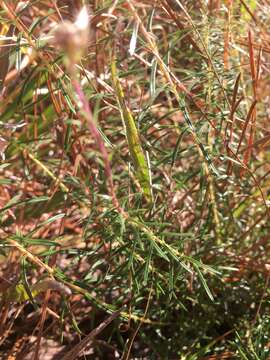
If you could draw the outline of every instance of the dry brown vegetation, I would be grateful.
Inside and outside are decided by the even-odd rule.
[[[193,0],[120,1],[115,0],[67,1],[44,0],[20,1],[1,0],[0,5],[0,197],[0,359],[68,360],[77,359],[165,359],[173,360],[222,359],[266,360],[270,358],[269,283],[270,270],[269,251],[270,152],[269,103],[270,2],[266,0]]]

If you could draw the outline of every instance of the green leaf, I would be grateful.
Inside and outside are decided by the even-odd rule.
[[[116,94],[121,114],[125,128],[126,136],[131,157],[135,170],[136,175],[143,191],[144,196],[148,202],[152,202],[152,193],[150,177],[150,172],[145,158],[140,140],[138,131],[132,114],[126,103],[124,93],[118,77],[117,76],[117,70],[115,61],[113,58],[111,66],[112,79]]]
[[[214,301],[214,298],[210,290],[204,277],[202,273],[197,265],[193,264],[197,272],[203,286],[205,290],[211,301]]]

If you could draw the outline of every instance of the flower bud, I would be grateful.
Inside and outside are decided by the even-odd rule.
[[[83,54],[86,49],[88,45],[89,39],[89,17],[86,6],[84,6],[79,13],[75,22],[65,21],[58,25],[54,32],[54,36],[53,43],[55,45],[65,53],[68,67],[73,66],[82,58]]]

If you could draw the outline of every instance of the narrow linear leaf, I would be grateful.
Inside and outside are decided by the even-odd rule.
[[[124,93],[122,87],[118,78],[117,73],[116,64],[114,59],[112,59],[111,70],[112,75],[112,79],[116,94],[123,122],[125,126],[126,136],[131,157],[135,170],[135,172],[141,187],[142,187],[143,193],[147,201],[152,202],[152,193],[149,170],[141,144],[139,136],[132,113],[126,104]]]
[[[202,273],[197,265],[193,264],[197,272],[203,286],[207,294],[211,301],[214,301],[213,295],[212,294]]]
[[[156,78],[157,66],[157,62],[156,58],[153,58],[151,65],[151,69],[150,84],[150,94],[151,98],[155,96],[156,88]]]
[[[134,25],[133,31],[130,43],[129,52],[131,56],[133,56],[135,52],[136,48],[138,32],[139,26],[139,22],[136,22]]]

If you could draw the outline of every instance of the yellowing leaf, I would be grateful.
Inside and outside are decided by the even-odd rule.
[[[119,80],[117,76],[117,71],[116,66],[115,59],[113,59],[111,65],[112,79],[118,102],[123,122],[125,126],[126,137],[130,154],[134,167],[136,176],[142,189],[144,196],[147,201],[152,202],[152,192],[151,187],[150,174],[149,170],[141,144],[137,128],[132,114],[126,103],[124,93],[121,85]]]
[[[33,299],[34,298],[41,293],[46,291],[50,289],[50,290],[54,290],[66,295],[70,295],[71,293],[70,289],[68,287],[61,283],[53,279],[49,278],[47,278],[37,283],[30,287],[30,292],[31,292],[30,296],[24,285],[25,284],[20,283],[16,285],[10,287],[3,295],[5,301],[10,302],[23,302],[29,300],[29,299],[31,295]]]

